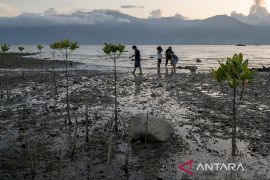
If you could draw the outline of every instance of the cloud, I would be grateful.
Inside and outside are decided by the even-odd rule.
[[[95,9],[93,10],[91,11],[93,12],[97,12],[106,13],[117,12],[121,12],[119,10],[109,9]]]
[[[265,0],[254,0],[255,4],[255,5],[262,6],[265,4]]]
[[[42,14],[30,13],[23,13],[18,16],[14,17],[4,17],[0,18],[0,26],[3,27],[16,27],[18,26],[23,27],[46,26],[69,25],[89,25],[101,23],[109,23],[113,22],[118,23],[130,23],[130,20],[126,19],[122,17],[119,17],[113,13],[111,12],[115,12],[117,11],[109,10],[94,10],[90,12],[78,11],[68,14],[58,14],[56,10],[52,8],[51,8],[47,10]]]
[[[58,14],[57,10],[53,8],[49,8],[48,10],[44,11],[44,15],[46,16],[50,16],[57,15]]]
[[[10,6],[3,3],[0,3],[0,17],[7,17],[14,16],[18,15],[18,11],[14,8]]]
[[[175,18],[182,20],[184,20],[189,19],[181,14],[176,13],[174,17]]]
[[[252,5],[250,11],[249,16],[254,17],[264,17],[269,15],[269,12],[268,11],[264,6],[265,1],[263,0],[254,0],[254,5]]]
[[[119,7],[122,7],[120,8],[127,9],[133,9],[137,8],[142,9],[145,7],[143,6],[129,5],[124,5]]]
[[[249,15],[245,15],[241,13],[236,13],[238,12],[234,11],[231,13],[231,17],[235,17],[234,18],[246,23],[254,25],[270,25],[270,16],[269,12],[264,5],[265,3],[265,1],[263,0],[254,0],[254,4],[251,6],[250,10]]]
[[[149,18],[161,18],[162,16],[162,11],[159,9],[155,10],[154,9],[151,13],[150,11],[150,15]]]

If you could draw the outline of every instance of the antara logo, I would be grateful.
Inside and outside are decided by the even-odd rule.
[[[184,172],[189,173],[187,174],[193,175],[193,172],[191,171],[192,170],[193,160],[189,160],[191,161],[187,161],[186,163],[180,165],[178,168]],[[189,165],[189,168],[190,170],[188,170],[184,168],[185,166]]]
[[[239,164],[233,163],[227,163],[229,164],[221,163],[209,163],[211,164],[205,163],[199,163],[199,164],[196,169],[196,171],[238,171],[240,170],[245,171],[245,170],[244,166],[240,163]],[[193,167],[193,160],[190,160],[184,163],[177,167],[180,169],[180,170],[190,175],[192,175],[194,174],[192,170],[193,170],[192,165]]]

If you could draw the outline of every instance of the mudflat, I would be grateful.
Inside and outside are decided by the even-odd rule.
[[[119,124],[119,131],[114,133],[112,137],[112,158],[109,167],[107,167],[107,156],[110,132],[114,110],[114,72],[107,72],[83,70],[69,70],[69,76],[70,98],[72,125],[65,124],[66,111],[65,98],[66,89],[65,72],[61,69],[54,71],[50,68],[43,72],[30,70],[31,68],[39,69],[41,63],[35,59],[28,60],[30,65],[17,63],[21,57],[16,55],[9,55],[8,68],[6,72],[1,71],[0,76],[0,173],[3,179],[30,179],[34,168],[36,179],[58,179],[61,173],[62,179],[105,179],[108,175],[112,179],[186,179],[190,177],[178,169],[179,165],[193,159],[195,163],[217,162],[226,163],[231,159],[231,121],[232,106],[231,102],[225,100],[231,97],[229,89],[225,89],[225,96],[220,91],[220,87],[213,79],[210,73],[184,73],[180,70],[175,74],[171,74],[169,68],[162,71],[160,76],[154,73],[146,71],[143,75],[133,75],[129,73],[118,73],[117,77]],[[267,179],[269,173],[270,123],[269,119],[270,113],[270,76],[268,72],[257,72],[254,81],[247,86],[243,100],[237,111],[237,142],[238,152],[237,161],[243,163],[246,172],[237,172],[238,179]],[[162,143],[156,143],[132,142],[130,146],[129,171],[124,170],[125,157],[128,139],[128,122],[138,114],[147,112],[171,123],[176,131],[174,136],[169,141]],[[193,177],[202,177],[210,179],[225,179],[232,172],[220,171],[213,173],[198,171]],[[90,104],[89,110],[90,130],[89,143],[85,142],[86,125],[85,106],[86,102]],[[9,99],[7,99],[6,87],[8,83]],[[49,66],[52,62],[40,60]],[[59,62],[60,69],[65,63]],[[28,70],[20,71],[21,66]],[[12,68],[18,68],[17,72]]]

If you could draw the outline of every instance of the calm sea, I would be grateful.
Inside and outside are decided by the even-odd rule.
[[[270,46],[261,45],[259,46],[245,46],[223,45],[173,45],[173,52],[180,57],[180,61],[178,65],[184,66],[188,66],[193,65],[197,66],[199,71],[207,71],[218,66],[218,60],[223,60],[227,57],[231,57],[234,53],[238,53],[242,52],[244,54],[244,58],[250,60],[250,67],[260,67],[263,65],[267,66],[270,65]],[[91,69],[108,70],[112,68],[113,64],[112,60],[108,59],[102,50],[103,46],[101,45],[83,45],[70,56],[70,60],[81,62],[86,64],[84,67]],[[138,48],[140,49],[142,57],[142,64],[143,68],[152,69],[156,68],[156,45],[139,45]],[[131,46],[126,46],[127,53],[126,51],[118,61],[118,65],[119,69],[126,70],[130,70],[130,68],[133,68],[133,62],[127,58],[133,53]],[[51,59],[52,57],[49,47],[46,45],[43,51],[42,58]],[[36,46],[31,45],[24,45],[25,49],[25,52],[37,52]],[[17,51],[17,46],[11,46],[11,51]],[[63,56],[57,52],[57,59],[63,59]],[[198,57],[202,62],[197,64],[196,60]],[[164,52],[169,45],[163,45]],[[35,57],[40,57],[40,54]],[[163,59],[163,64],[165,61]]]

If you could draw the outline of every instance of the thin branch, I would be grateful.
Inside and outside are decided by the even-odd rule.
[[[116,60],[120,58],[121,54],[122,53],[119,53],[116,58]]]
[[[65,55],[64,51],[62,49],[58,49],[62,55]]]
[[[225,95],[224,88],[222,82],[220,82],[221,91],[226,102],[229,103],[230,103],[228,99]]]
[[[114,58],[112,54],[109,54],[110,57],[113,61]]]
[[[71,55],[74,51],[75,50],[70,50],[68,53],[68,55]]]
[[[239,101],[237,104],[236,109],[238,109],[242,101],[245,87],[244,86],[244,81],[242,81],[242,88]]]

